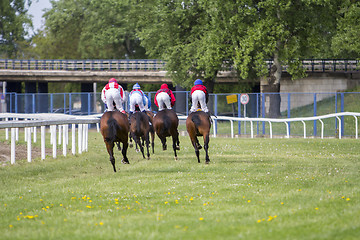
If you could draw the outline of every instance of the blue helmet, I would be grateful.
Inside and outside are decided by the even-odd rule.
[[[133,85],[133,89],[140,89],[140,85],[137,83]]]
[[[198,79],[194,82],[194,85],[203,85],[203,84],[202,80]]]

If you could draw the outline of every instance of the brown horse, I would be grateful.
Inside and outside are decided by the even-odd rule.
[[[198,111],[189,114],[186,121],[186,128],[195,151],[198,161],[199,164],[200,162],[199,155],[199,151],[202,147],[199,143],[197,136],[203,136],[204,142],[204,148],[206,155],[205,160],[206,158],[206,163],[207,165],[210,161],[208,154],[209,143],[210,137],[210,133],[211,123],[210,118],[208,114],[202,111]]]
[[[130,116],[130,134],[132,139],[133,137],[135,144],[139,146],[143,156],[143,158],[145,158],[144,149],[142,142],[146,142],[145,143],[147,150],[147,158],[150,159],[149,146],[149,136],[150,128],[149,119],[148,115],[144,112],[136,112]]]
[[[110,156],[110,161],[113,166],[114,172],[116,172],[115,163],[114,152],[113,154],[114,143],[117,143],[120,151],[120,142],[123,144],[122,149],[122,154],[123,156],[122,163],[129,164],[128,159],[126,155],[127,153],[128,143],[129,123],[128,119],[126,115],[118,111],[108,111],[103,114],[100,121],[100,130],[102,135],[108,152]]]
[[[161,111],[160,111],[154,116],[153,120],[153,124],[155,132],[162,142],[163,150],[167,149],[166,141],[166,137],[170,137],[171,135],[173,142],[173,148],[175,156],[175,160],[177,160],[177,155],[176,150],[180,150],[179,143],[180,145],[179,139],[179,135],[178,130],[179,120],[176,114],[173,110],[165,109]]]
[[[147,116],[148,114],[150,126],[150,132],[149,130],[150,136],[149,134],[152,150],[153,155],[154,153],[154,143],[155,135],[154,128],[152,123],[153,121],[154,113],[150,111],[146,111]],[[130,146],[131,148],[133,147],[132,138],[131,134],[129,138],[130,142]],[[139,145],[135,144],[135,148],[137,152],[141,150],[138,150],[138,146]],[[142,141],[143,148],[145,146],[144,143],[144,141]]]

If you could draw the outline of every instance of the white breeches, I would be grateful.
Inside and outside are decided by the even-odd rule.
[[[139,107],[141,112],[145,111],[145,107],[143,102],[143,98],[140,93],[135,93],[137,92],[133,93],[130,97],[129,101],[130,107],[129,105],[130,109],[129,108],[130,112],[135,112],[135,105],[137,104]]]
[[[157,94],[156,99],[159,107],[158,107],[159,109],[158,110],[160,111],[166,108],[168,109],[172,109],[170,100],[170,96],[165,92],[161,92]]]
[[[116,107],[119,111],[124,111],[123,106],[120,94],[120,91],[114,88],[111,88],[105,92],[106,103],[109,111],[114,111],[115,109],[113,105],[113,101],[114,103],[115,101]]]
[[[204,92],[200,90],[195,90],[197,91],[194,91],[191,97],[192,97],[192,105],[190,111],[190,112],[194,112],[197,111],[198,107],[198,103],[200,103],[201,110],[205,112],[207,112],[209,111],[206,104],[206,96]]]

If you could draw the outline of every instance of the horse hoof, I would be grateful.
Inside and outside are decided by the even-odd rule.
[[[150,157],[146,158],[149,160],[150,160]]]
[[[129,145],[130,148],[133,148],[133,144],[131,142]]]
[[[128,160],[124,160],[123,158],[122,163],[125,164],[130,164]]]
[[[176,146],[176,150],[180,150],[180,146]]]
[[[178,159],[178,157],[175,157],[175,161],[179,160]]]
[[[136,152],[139,153],[141,151],[138,149],[136,149]]]
[[[210,162],[210,160],[209,160],[205,162],[205,164],[209,164]]]

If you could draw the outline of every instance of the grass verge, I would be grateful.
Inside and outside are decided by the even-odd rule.
[[[31,163],[18,159],[16,164],[0,167],[0,225],[1,239],[196,239],[357,239],[360,233],[359,174],[359,158],[360,154],[359,141],[354,139],[244,139],[210,138],[210,165],[204,165],[204,151],[200,152],[202,164],[198,164],[188,137],[181,137],[181,150],[179,154],[179,161],[175,162],[171,149],[162,152],[159,140],[156,140],[155,153],[151,155],[151,160],[145,160],[133,149],[129,149],[128,154],[131,165],[121,165],[121,153],[116,151],[116,161],[118,172],[114,174],[100,133],[89,132],[89,151],[80,155],[64,157],[60,156],[56,159],[48,157],[43,161],[36,159]]]

